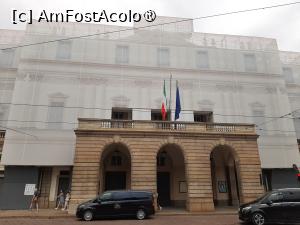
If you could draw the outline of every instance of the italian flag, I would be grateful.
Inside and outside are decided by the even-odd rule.
[[[166,90],[165,81],[164,79],[163,92],[163,98],[161,110],[162,118],[162,120],[166,120],[167,110],[166,112],[167,103]]]

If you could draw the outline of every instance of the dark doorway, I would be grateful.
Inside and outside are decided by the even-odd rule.
[[[108,190],[119,190],[126,189],[126,172],[106,172],[105,175],[105,191]]]
[[[157,183],[158,201],[161,207],[162,206],[169,206],[171,205],[170,196],[170,173],[168,172],[158,172],[157,175]]]
[[[66,193],[70,188],[70,178],[68,177],[61,176],[60,178],[59,176],[58,191],[58,195],[61,190],[62,190],[65,195]]]

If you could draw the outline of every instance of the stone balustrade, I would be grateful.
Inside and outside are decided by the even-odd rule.
[[[244,134],[255,134],[255,126],[251,124],[242,124],[220,123],[210,123],[188,122],[154,121],[134,120],[120,120],[98,119],[87,119],[79,118],[79,124],[78,129],[83,130],[96,130],[119,129],[123,129],[147,131],[155,131],[178,132],[186,132],[209,133],[221,133]]]

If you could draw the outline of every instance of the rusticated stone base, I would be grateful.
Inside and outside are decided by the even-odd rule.
[[[94,198],[97,194],[103,191],[99,188],[103,183],[103,178],[101,178],[103,161],[101,160],[104,153],[112,144],[117,144],[126,148],[130,155],[131,165],[130,188],[140,190],[149,190],[156,194],[156,175],[157,169],[156,160],[157,154],[165,145],[170,145],[178,149],[182,152],[184,158],[185,174],[187,187],[186,200],[186,209],[191,212],[203,212],[214,211],[212,180],[210,156],[213,149],[230,149],[234,157],[235,163],[238,169],[237,174],[238,180],[239,198],[241,203],[250,201],[260,196],[263,192],[263,188],[260,183],[260,176],[261,170],[257,142],[257,135],[253,132],[243,133],[238,131],[222,132],[209,132],[182,130],[176,131],[160,130],[150,131],[140,128],[102,128],[92,125],[98,121],[83,121],[79,120],[80,124],[79,129],[75,131],[76,135],[76,146],[72,179],[72,198],[70,204],[70,213],[74,213],[78,204],[87,200]],[[174,200],[185,200],[183,199],[171,199]]]
[[[212,199],[200,198],[190,198],[187,203],[187,210],[190,212],[207,212],[214,211],[214,205]]]

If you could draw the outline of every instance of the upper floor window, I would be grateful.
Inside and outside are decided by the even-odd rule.
[[[123,108],[113,108],[112,110],[112,114],[111,118],[115,120],[132,120],[132,111],[131,109]]]
[[[157,52],[158,66],[169,66],[170,64],[170,53],[168,48],[158,48]]]
[[[194,122],[213,122],[213,112],[199,111],[198,112],[194,112]]]
[[[161,110],[151,110],[151,120],[154,121],[161,121],[162,119],[162,115]]]
[[[58,129],[62,127],[63,117],[64,111],[64,107],[65,103],[61,101],[51,101],[48,107],[48,128],[53,129]]]
[[[116,63],[129,63],[129,48],[128,46],[124,46],[120,45],[116,47]]]
[[[13,64],[14,59],[15,51],[14,49],[7,49],[5,50],[1,50],[1,52],[0,59],[1,57],[0,64],[1,66],[8,67],[12,66]]]
[[[265,132],[265,114],[264,109],[254,109],[252,110],[253,120],[254,123],[257,127],[257,132],[260,134],[264,132]]]
[[[196,64],[197,68],[201,68],[206,69],[204,68],[209,68],[209,62],[208,53],[205,51],[197,51],[196,54]]]
[[[69,59],[71,58],[71,54],[72,42],[69,40],[61,40],[63,41],[58,41],[57,44],[57,52],[56,57],[59,59]]]
[[[254,54],[244,54],[244,61],[245,67],[245,71],[249,72],[253,72],[257,71],[257,69],[256,58]]]
[[[294,83],[293,72],[291,68],[289,67],[283,67],[283,74],[284,78],[287,83]]]

